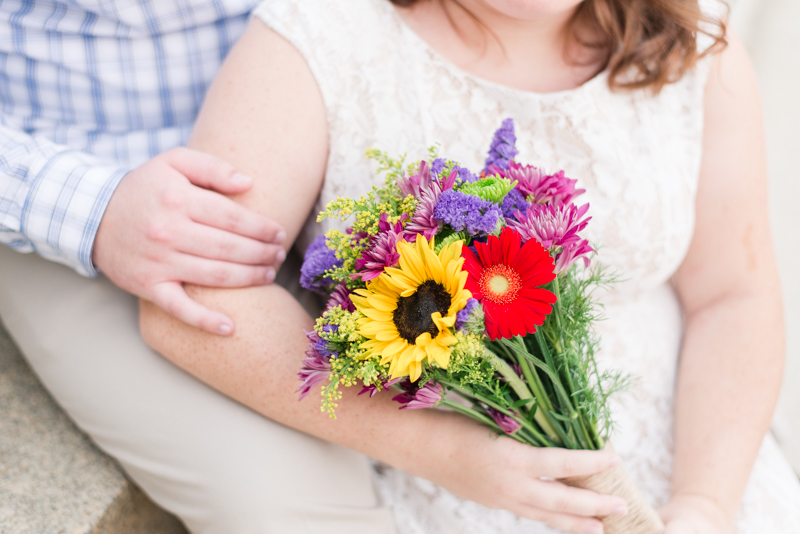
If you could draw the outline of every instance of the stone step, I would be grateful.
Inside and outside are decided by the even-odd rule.
[[[0,534],[187,534],[180,521],[157,506],[126,477],[117,463],[98,449],[71,421],[44,389],[0,324]]]

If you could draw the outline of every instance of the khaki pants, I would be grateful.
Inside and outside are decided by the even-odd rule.
[[[192,532],[200,534],[257,534],[273,533],[378,534],[395,532],[390,512],[377,504],[367,459],[362,455],[293,430],[273,422],[209,388],[150,350],[138,334],[138,299],[114,287],[107,279],[88,280],[60,265],[0,246],[0,318],[43,383],[64,409],[101,449],[117,459],[135,482],[159,505],[180,517]]]

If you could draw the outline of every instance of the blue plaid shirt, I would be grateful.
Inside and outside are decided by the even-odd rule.
[[[0,0],[0,242],[25,253],[34,251],[48,259],[69,265],[87,277],[97,274],[91,260],[93,244],[102,215],[118,183],[130,169],[169,149],[186,143],[206,91],[231,46],[244,31],[255,0]]]

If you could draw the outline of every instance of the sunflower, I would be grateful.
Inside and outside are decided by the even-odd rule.
[[[428,241],[424,235],[419,235],[414,244],[402,240],[397,247],[400,258],[397,267],[386,268],[381,275],[367,284],[367,288],[356,290],[351,299],[359,311],[365,316],[359,320],[360,334],[369,339],[360,346],[367,350],[364,356],[380,355],[382,366],[389,362],[391,378],[409,376],[412,382],[420,377],[423,362],[426,358],[429,364],[435,362],[444,369],[449,364],[451,347],[457,341],[451,330],[455,322],[457,312],[464,308],[471,295],[465,288],[467,273],[461,269],[465,259],[461,257],[462,241],[457,241],[445,247],[437,254],[434,250],[434,240]]]
[[[490,236],[485,244],[475,242],[476,253],[469,249],[464,249],[465,269],[469,274],[466,286],[483,305],[487,335],[491,340],[535,333],[537,326],[542,325],[546,317],[552,310],[551,304],[556,303],[556,295],[541,287],[555,279],[553,259],[540,243],[532,238],[522,245],[520,232],[507,226],[499,236]]]

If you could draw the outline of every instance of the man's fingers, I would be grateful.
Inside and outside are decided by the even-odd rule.
[[[185,254],[181,254],[176,261],[176,278],[185,282],[200,286],[234,288],[255,286],[268,284],[274,281],[277,270],[271,266],[246,265],[202,258]]]
[[[598,473],[619,463],[619,459],[615,452],[609,450],[597,451],[580,451],[557,448],[542,448],[536,450],[535,459],[532,466],[532,472],[538,476],[558,479],[577,476],[584,476]]]
[[[192,223],[184,232],[180,239],[176,239],[175,244],[177,251],[203,258],[235,263],[266,266],[271,265],[277,268],[282,263],[286,256],[284,249],[279,245],[270,244],[209,226]]]
[[[269,243],[280,244],[286,239],[286,232],[279,224],[250,210],[223,196],[209,191],[196,191],[193,201],[189,203],[188,212],[189,217],[196,222]]]
[[[603,534],[603,523],[597,519],[553,512],[534,507],[524,506],[511,511],[519,515],[535,521],[539,521],[557,529],[568,532],[595,534]]]
[[[194,185],[227,194],[239,194],[251,189],[253,182],[251,178],[238,172],[232,165],[214,156],[196,150],[180,147],[162,154],[166,161],[176,170],[190,180]]]
[[[552,512],[591,517],[604,517],[610,515],[624,515],[627,511],[627,505],[625,501],[618,497],[607,495],[602,495],[592,491],[567,486],[559,482],[553,481],[536,481],[531,490],[531,504],[535,503],[536,507]]]
[[[217,335],[230,335],[234,329],[234,322],[226,315],[209,309],[190,298],[185,291],[182,285],[178,282],[162,282],[153,287],[151,299],[155,304],[179,319],[192,326]]]

